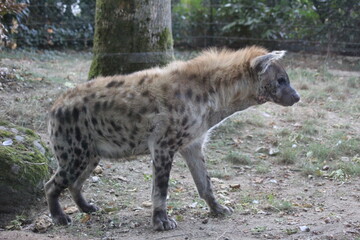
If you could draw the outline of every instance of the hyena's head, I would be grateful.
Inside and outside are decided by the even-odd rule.
[[[283,106],[290,106],[294,104],[300,100],[300,97],[296,90],[291,87],[290,83],[289,78],[283,66],[278,63],[277,60],[283,57],[286,51],[274,51],[267,54],[254,58],[251,62],[251,66],[257,74],[259,83],[259,87],[257,91],[256,97],[259,104],[269,101],[276,103]]]

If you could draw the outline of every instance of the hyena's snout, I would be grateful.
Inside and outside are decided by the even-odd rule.
[[[282,89],[281,94],[280,101],[279,103],[284,106],[291,106],[296,103],[299,102],[300,98],[300,96],[296,90],[294,89],[289,85]]]

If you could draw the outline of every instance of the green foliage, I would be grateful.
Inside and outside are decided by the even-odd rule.
[[[207,6],[209,3],[208,1],[200,0],[179,0],[172,2],[172,13],[173,31],[173,35],[174,41],[186,46],[194,45],[193,42],[196,42],[196,45],[202,45],[197,39],[198,37],[206,35],[208,30],[204,25],[209,21],[209,12],[211,9]]]
[[[182,44],[196,46],[223,44],[235,46],[256,43],[260,42],[265,45],[275,44],[278,41],[283,41],[290,44],[292,40],[296,40],[298,45],[301,43],[305,44],[314,45],[313,41],[320,43],[324,48],[329,47],[334,47],[346,49],[345,47],[358,48],[357,43],[360,36],[360,31],[356,30],[360,23],[360,1],[352,0],[343,1],[339,0],[302,0],[292,1],[280,0],[276,1],[260,0],[256,1],[248,0],[199,0],[193,1],[179,0],[173,2],[173,11],[174,33],[175,41]]]
[[[15,40],[18,46],[27,46],[45,48],[74,47],[79,48],[87,47],[92,44],[92,39],[94,31],[95,0],[87,1],[82,0],[78,2],[75,0],[68,0],[64,1],[56,0],[27,0],[27,12],[29,12],[28,16],[25,21],[19,21],[16,27],[16,31],[12,31],[11,37],[14,42]],[[8,22],[12,22],[15,16],[7,14]],[[75,10],[76,9],[80,10],[80,12]]]
[[[18,1],[14,0],[8,0],[4,1],[0,1],[0,46],[2,45],[4,39],[6,42],[8,39],[8,35],[11,34],[16,33],[16,30],[19,22],[29,14],[29,11],[26,4],[24,3],[19,3]],[[12,48],[16,48],[16,45],[11,45],[7,44]]]

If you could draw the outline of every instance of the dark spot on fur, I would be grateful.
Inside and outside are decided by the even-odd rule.
[[[89,81],[86,85],[87,88],[88,86],[88,88],[92,86],[94,82],[92,80],[90,83]]]
[[[122,127],[117,125],[112,119],[110,122],[110,123],[115,131],[121,131],[122,129]]]
[[[88,122],[85,118],[84,123],[87,128],[88,126]]]
[[[75,147],[74,151],[77,156],[80,156],[82,152],[83,151],[79,148]]]
[[[197,75],[195,74],[191,74],[189,77],[190,80],[193,80],[197,78]]]
[[[176,75],[180,73],[178,69],[176,69],[172,71],[171,72],[172,75]]]
[[[168,179],[163,177],[162,177],[160,181],[160,178],[157,185],[160,190],[160,193],[161,197],[166,197],[167,193],[168,183]]]
[[[146,91],[142,92],[142,96],[145,97],[149,96],[150,94],[149,90],[144,90]]]
[[[138,84],[139,86],[143,84],[145,80],[145,77],[143,77],[139,82]]]
[[[181,105],[179,109],[181,114],[183,114],[185,111],[185,105]]]
[[[74,162],[74,167],[77,168],[80,166],[80,162],[79,159],[75,159]]]
[[[176,90],[175,90],[174,94],[176,98],[181,98],[181,94],[179,89],[178,89]]]
[[[161,142],[160,147],[163,148],[167,147],[168,144],[165,140]]]
[[[97,132],[100,136],[104,136],[102,131],[99,129],[96,130]]]
[[[167,104],[167,107],[170,113],[172,111],[173,107],[171,104]]]
[[[171,140],[168,140],[167,144],[169,145],[173,145],[175,142],[175,140],[173,139],[169,139]]]
[[[208,95],[209,94],[205,93],[203,95],[203,102],[206,103],[208,102]]]
[[[185,126],[188,122],[188,118],[189,117],[185,116],[182,121],[181,124],[183,126]]]
[[[75,136],[78,142],[82,141],[81,140],[81,132],[79,127],[77,125],[75,128]]]
[[[94,106],[94,112],[96,113],[100,110],[101,106],[101,103],[100,102],[96,102]]]
[[[190,134],[186,132],[184,133],[183,133],[182,137],[187,138],[189,135],[190,137]]]
[[[176,138],[180,138],[182,136],[182,132],[181,131],[177,132],[176,137]]]
[[[161,86],[161,90],[165,93],[168,91],[168,85],[166,84],[162,84]]]
[[[143,114],[147,112],[147,108],[146,107],[142,107],[139,112],[141,114]]]
[[[86,104],[89,100],[88,97],[84,97],[83,100]]]
[[[74,121],[77,122],[79,118],[79,111],[75,106],[72,113]]]
[[[114,87],[117,83],[116,81],[112,81],[105,86],[108,88]]]
[[[171,161],[169,161],[165,164],[164,168],[166,172],[167,172],[171,170],[171,165],[172,165]]]
[[[87,109],[84,105],[82,108],[82,112],[86,113],[87,111]]]
[[[65,121],[70,124],[71,122],[71,113],[69,109],[66,109],[64,113],[65,117],[64,115],[65,119]]]
[[[137,126],[135,126],[132,131],[132,135],[136,135],[138,133],[139,129]]]
[[[83,140],[81,143],[82,148],[85,150],[89,149],[88,148],[88,144],[87,141]]]
[[[104,110],[108,107],[107,106],[108,102],[106,101],[104,101],[103,104],[103,106],[102,106]]]
[[[114,80],[110,82],[106,85],[107,88],[118,87],[119,87],[124,84],[124,81],[118,81]]]
[[[192,89],[190,88],[188,89],[187,90],[185,96],[189,99],[191,99],[193,94]]]
[[[62,184],[65,186],[69,185],[68,184],[68,179],[65,178],[65,180],[64,178]]]
[[[92,93],[90,96],[91,99],[92,97],[92,99],[96,97],[96,93]]]
[[[61,170],[59,173],[60,177],[65,178],[67,174],[64,170]]]
[[[135,144],[132,142],[130,142],[129,145],[131,148],[135,148]]]
[[[97,125],[98,123],[97,119],[93,117],[91,120],[93,124],[93,125]]]
[[[165,164],[168,160],[168,159],[165,155],[161,155],[160,157],[162,165],[163,164]]]
[[[200,103],[201,99],[201,97],[198,93],[195,98],[195,101],[198,103]]]
[[[60,156],[61,159],[65,161],[68,160],[68,154],[65,152],[63,152]]]

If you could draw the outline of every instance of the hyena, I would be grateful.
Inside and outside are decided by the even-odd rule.
[[[290,85],[289,78],[283,67],[278,61],[286,51],[277,51],[269,52],[264,48],[253,46],[238,51],[226,50],[208,50],[190,61],[176,61],[163,68],[154,68],[127,75],[120,75],[108,77],[101,77],[79,85],[66,93],[56,101],[50,112],[49,121],[49,131],[52,147],[58,162],[58,169],[45,186],[48,205],[54,221],[60,224],[68,224],[72,221],[63,211],[59,203],[59,195],[65,188],[69,189],[73,199],[81,211],[94,213],[98,208],[86,201],[81,193],[82,185],[102,158],[120,158],[133,155],[150,153],[152,158],[152,204],[152,222],[154,230],[168,230],[176,227],[178,223],[167,215],[166,202],[170,172],[175,152],[179,152],[185,160],[190,170],[199,194],[206,202],[211,212],[216,215],[228,215],[234,211],[230,208],[219,204],[214,197],[209,176],[206,169],[203,148],[206,137],[209,130],[234,113],[255,105],[262,104],[269,101],[284,106],[290,106],[299,101],[299,95]]]

